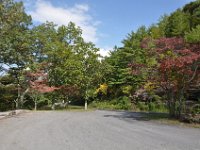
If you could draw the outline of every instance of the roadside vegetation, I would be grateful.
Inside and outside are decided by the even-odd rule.
[[[170,117],[179,119],[183,121],[190,122],[200,123],[200,0],[197,0],[186,5],[172,13],[161,17],[159,21],[148,27],[142,26],[136,31],[130,32],[122,41],[123,46],[119,47],[115,46],[108,57],[100,57],[99,50],[93,43],[84,41],[82,37],[82,30],[71,22],[66,26],[58,26],[51,22],[46,22],[37,26],[32,24],[31,16],[27,15],[22,2],[16,2],[12,0],[1,0],[0,5],[0,94],[0,111],[23,108],[26,109],[45,109],[70,108],[69,104],[78,106],[76,108],[82,106],[91,108],[117,110],[126,110],[150,112],[160,112],[169,113]]]

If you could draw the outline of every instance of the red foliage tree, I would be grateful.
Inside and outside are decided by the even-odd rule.
[[[164,90],[166,92],[168,103],[170,114],[173,116],[180,117],[180,116],[183,111],[184,102],[187,89],[188,89],[193,81],[194,84],[197,80],[198,82],[199,74],[199,68],[198,70],[200,58],[199,51],[195,51],[191,50],[182,38],[161,38],[163,39],[156,40],[155,43],[156,47],[155,48],[159,57],[158,58],[159,65],[158,66],[158,74],[157,78],[156,78],[159,83],[158,83]]]
[[[30,93],[33,98],[33,100],[35,104],[35,111],[37,108],[37,104],[39,100],[39,95],[46,93],[49,93],[54,91],[60,89],[60,88],[52,86],[49,86],[48,83],[48,74],[43,70],[39,70],[33,73],[34,72],[28,72],[26,76],[27,77],[29,81]]]
[[[64,85],[60,87],[58,91],[59,95],[63,97],[61,98],[65,100],[63,101],[68,104],[69,102],[69,98],[78,97],[80,94],[80,89],[75,85]]]
[[[187,91],[191,84],[198,84],[200,77],[199,73],[200,73],[199,67],[200,67],[200,44],[186,44],[183,38],[178,38],[174,37],[172,38],[161,38],[156,40],[148,39],[144,39],[142,43],[141,42],[141,47],[148,50],[151,55],[151,57],[153,52],[155,57],[156,57],[158,64],[151,68],[152,72],[148,80],[155,83],[165,91],[166,95],[170,113],[173,116],[181,117],[180,116],[183,110],[185,96]],[[132,67],[134,73],[138,73],[140,68],[141,67]],[[153,42],[154,46],[149,47]],[[138,66],[138,64],[134,64],[136,65],[131,66]]]

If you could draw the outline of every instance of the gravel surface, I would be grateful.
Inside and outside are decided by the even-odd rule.
[[[0,150],[200,150],[200,129],[187,128],[183,127],[165,125],[154,123],[150,121],[144,121],[141,117],[139,113],[118,112],[112,111],[102,111],[80,112],[66,112],[50,111],[48,112],[32,112],[23,114],[6,119],[0,120]]]

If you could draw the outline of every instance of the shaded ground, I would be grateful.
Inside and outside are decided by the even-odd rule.
[[[105,115],[104,117],[112,117],[122,119],[129,121],[133,120],[144,121],[157,120],[161,119],[165,119],[169,118],[168,114],[164,113],[155,113],[151,112],[153,113],[140,112],[136,112],[122,111],[118,111],[118,113],[116,114]]]
[[[1,137],[0,142],[0,149],[3,150],[199,150],[200,146],[200,129],[189,128],[185,128],[174,126],[163,125],[151,122],[144,118],[141,113],[106,111],[75,112],[56,111],[42,112],[33,112],[24,114],[10,118],[0,120],[0,133]]]

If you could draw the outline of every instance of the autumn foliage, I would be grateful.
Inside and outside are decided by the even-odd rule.
[[[150,55],[156,59],[157,64],[150,68],[148,65],[144,64],[132,63],[134,64],[128,65],[131,67],[133,75],[139,75],[144,68],[150,72],[151,76],[147,76],[146,80],[155,84],[159,87],[163,89],[167,97],[167,101],[170,113],[173,116],[178,116],[182,113],[186,92],[191,84],[195,84],[199,81],[200,65],[199,61],[200,61],[199,45],[197,44],[192,45],[185,42],[183,38],[172,37],[174,38],[162,38],[154,40],[145,38],[141,44],[142,48],[147,50],[147,55]],[[151,56],[146,56],[149,57]]]
[[[31,91],[36,91],[40,93],[47,93],[52,92],[58,89],[60,88],[58,88],[53,86],[49,86],[48,83],[48,74],[46,73],[42,70],[39,70],[34,73],[31,73],[31,72],[27,74],[27,78],[29,78],[29,83]]]

